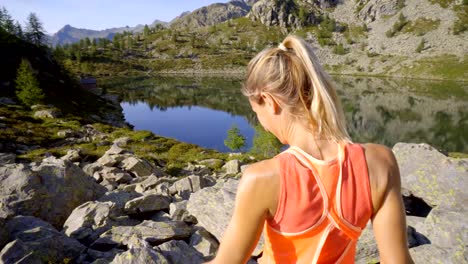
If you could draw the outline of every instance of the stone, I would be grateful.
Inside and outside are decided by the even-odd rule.
[[[139,197],[127,202],[124,209],[127,214],[135,214],[169,209],[169,205],[171,201],[170,197],[160,195],[156,194],[153,194]]]
[[[97,160],[96,163],[102,166],[112,167],[118,164],[126,158],[126,156],[125,155],[117,154],[105,154]]]
[[[22,256],[34,255],[43,260],[45,259],[49,262],[55,263],[63,261],[65,259],[75,259],[87,248],[75,239],[68,237],[64,234],[56,230],[52,225],[37,218],[29,216],[17,216],[7,221],[7,228],[11,239],[21,241],[11,246],[8,252],[20,251],[27,253]]]
[[[215,237],[212,235],[202,227],[196,227],[196,230],[190,238],[189,246],[190,245],[191,246],[200,253],[204,256],[214,256],[219,248],[219,244]]]
[[[187,201],[183,201],[179,202],[171,203],[169,209],[169,214],[171,219],[177,221],[183,221],[187,223],[191,223],[196,224],[197,220],[191,215],[190,215],[186,209],[187,205]]]
[[[230,160],[232,161],[228,161],[222,168],[228,174],[238,174],[240,171],[240,161],[238,160]]]
[[[412,257],[414,263],[439,263],[450,264],[467,263],[467,256],[463,256],[463,253],[458,254],[452,250],[448,250],[432,244],[428,244],[412,248],[409,250]],[[461,251],[466,250],[465,248]]]
[[[463,209],[468,203],[468,192],[465,191],[468,189],[468,159],[453,159],[446,156],[427,144],[415,144],[397,143],[393,148],[396,157],[400,168],[402,187],[410,190],[413,195],[422,199],[430,206],[433,207],[440,205],[457,210]]]
[[[30,264],[41,264],[43,263],[40,257],[36,254],[31,254],[32,250],[20,240],[14,240],[5,246],[0,252],[0,257],[1,263],[16,263],[21,264],[25,263]]]
[[[63,224],[74,208],[88,201],[97,199],[105,193],[105,189],[84,173],[79,167],[68,161],[59,160],[54,157],[45,158],[37,167],[34,163],[31,167],[24,164],[13,164],[0,167],[0,212],[0,216],[9,217],[17,215],[32,215],[40,218],[50,223],[57,228],[61,228]]]
[[[66,130],[61,130],[57,132],[57,136],[63,138],[69,138],[74,137],[76,133],[71,129],[64,129]]]
[[[175,239],[188,239],[191,235],[193,229],[183,222],[157,222],[145,220],[145,221],[138,225],[134,226],[116,226],[104,233],[95,243],[101,244],[103,243],[119,245],[126,245],[129,243],[129,239],[133,237],[147,242],[154,246]]]
[[[72,149],[67,151],[67,154],[60,158],[62,160],[67,160],[71,162],[76,162],[81,160],[80,152],[81,151]]]
[[[53,119],[57,118],[61,116],[61,114],[58,110],[54,109],[48,109],[44,110],[40,110],[35,112],[33,116],[36,118],[47,119],[47,118],[52,119]]]
[[[119,209],[118,214],[124,214],[124,210],[125,204],[129,201],[142,196],[142,195],[133,191],[116,190],[114,191],[105,193],[102,197],[97,200],[100,202],[108,202],[108,201],[112,202],[116,204],[116,209]]]
[[[99,263],[105,263],[107,264],[111,262],[117,255],[122,253],[126,251],[119,249],[114,248],[105,252],[91,249],[87,249],[86,254],[84,258],[90,257],[95,260],[96,260],[92,263],[95,264],[98,259],[99,261],[100,259]],[[79,261],[76,262],[80,263]]]
[[[230,222],[235,203],[235,197],[239,180],[229,179],[225,181],[220,180],[217,184],[211,187],[204,188],[199,191],[192,194],[187,204],[187,211],[197,219],[199,225],[204,227],[209,232],[212,234],[220,241],[224,232],[226,229],[229,222]],[[263,238],[261,238],[257,245],[253,255],[258,256],[261,252],[263,248]]]
[[[205,262],[202,254],[201,254],[192,247],[186,244],[186,242],[178,240],[173,240],[162,244],[157,247],[161,252],[164,257],[171,263],[197,264]]]
[[[17,156],[13,153],[0,153],[0,166],[3,165],[15,163],[16,157]]]
[[[0,249],[4,247],[8,242],[10,240],[9,236],[9,232],[8,231],[6,228],[6,219],[0,217]]]
[[[113,141],[113,144],[119,147],[125,147],[130,143],[134,141],[129,137],[122,137],[120,138],[119,138]]]
[[[100,179],[104,179],[110,182],[114,182],[118,184],[124,184],[129,183],[133,179],[131,175],[128,173],[118,168],[112,167],[103,167],[100,171],[94,172],[96,173],[92,176],[96,179],[96,178]]]
[[[176,194],[180,195],[183,199],[188,199],[190,196],[190,194],[198,191],[204,187],[205,187],[205,183],[203,177],[201,176],[192,175],[187,177],[186,177],[177,181],[173,184],[169,190],[171,194]]]
[[[122,168],[133,173],[134,174],[139,177],[148,176],[150,176],[153,172],[154,168],[148,161],[144,160],[134,157],[128,157],[122,161]]]
[[[125,252],[115,256],[111,263],[114,264],[140,264],[144,263],[151,264],[167,264],[175,262],[170,262],[160,253],[150,248],[132,248]]]
[[[204,165],[210,168],[217,169],[221,168],[224,164],[224,161],[220,159],[207,159],[199,162],[199,164]]]
[[[102,169],[103,167],[103,166],[97,163],[92,163],[85,165],[83,168],[83,170],[87,175],[92,177],[94,174],[96,172]]]

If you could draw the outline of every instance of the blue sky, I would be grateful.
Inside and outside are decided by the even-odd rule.
[[[134,26],[138,24],[150,24],[156,19],[168,22],[180,14],[185,11],[192,11],[196,9],[213,3],[228,2],[227,0],[122,0],[0,0],[0,6],[4,6],[12,16],[14,20],[19,21],[23,26],[29,13],[34,12],[37,14],[42,22],[47,33],[52,34],[56,32],[65,25],[68,24],[78,28],[84,28],[98,30],[115,27],[127,26]]]

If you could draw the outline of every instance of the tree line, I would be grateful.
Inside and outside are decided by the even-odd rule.
[[[46,43],[46,37],[42,23],[38,17],[35,13],[30,13],[27,18],[25,29],[23,29],[21,25],[18,21],[14,21],[8,11],[5,7],[0,7],[0,27],[4,30],[9,33],[38,46],[45,45]]]

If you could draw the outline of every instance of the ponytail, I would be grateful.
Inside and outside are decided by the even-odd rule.
[[[289,36],[276,48],[269,48],[263,51],[254,58],[249,64],[247,78],[243,90],[244,95],[251,97],[255,97],[261,92],[269,92],[276,95],[281,102],[283,107],[288,107],[291,113],[298,113],[305,114],[309,120],[312,129],[319,137],[323,137],[338,141],[351,141],[347,132],[344,114],[334,86],[328,75],[326,74],[312,50],[312,47],[303,40],[294,36]]]

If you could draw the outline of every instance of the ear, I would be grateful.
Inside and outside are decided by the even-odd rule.
[[[276,97],[275,97],[269,93],[262,92],[260,95],[262,99],[265,103],[268,110],[271,114],[280,114],[282,109]]]

